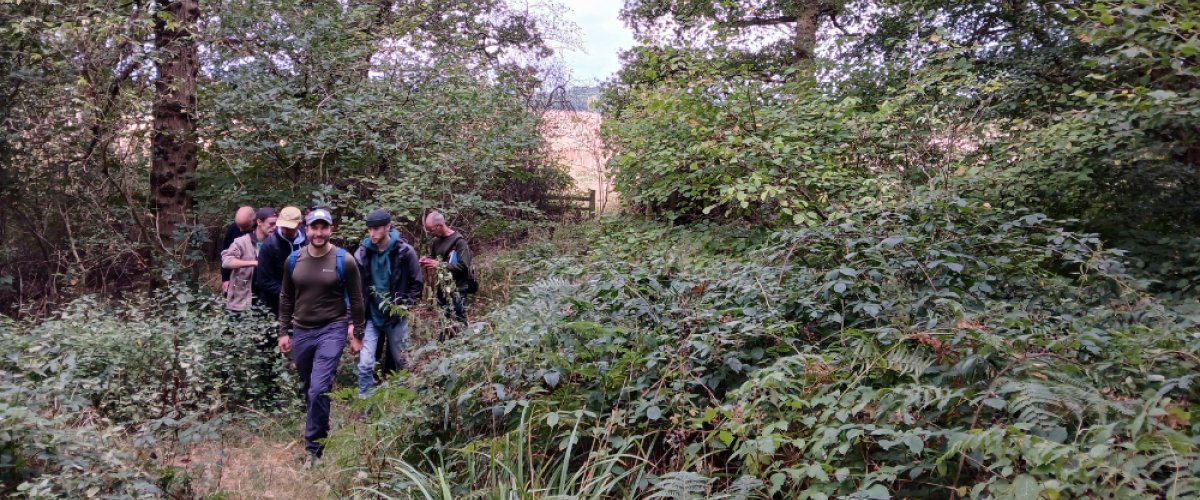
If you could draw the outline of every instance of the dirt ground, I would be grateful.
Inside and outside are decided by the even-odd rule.
[[[192,491],[197,498],[220,499],[318,499],[343,497],[363,480],[356,471],[331,463],[311,471],[301,470],[305,456],[303,436],[304,416],[303,410],[298,403],[285,414],[267,415],[251,413],[243,420],[222,431],[221,441],[201,444],[175,460],[175,464],[186,469],[193,479]],[[430,342],[436,342],[437,328],[437,314],[428,307],[419,307],[410,311],[410,324],[413,350]],[[473,301],[467,312],[472,321],[497,305],[498,294],[492,288],[504,288],[505,283],[491,283],[486,300]],[[335,400],[332,404],[331,427],[337,429],[355,425],[349,405]],[[334,387],[335,392],[346,386],[347,371],[353,370],[352,358],[346,354],[339,366],[339,375]],[[481,256],[476,265],[485,270],[505,251],[497,250]],[[220,286],[219,268],[212,267],[205,282],[215,290]],[[423,364],[432,360],[422,359]]]

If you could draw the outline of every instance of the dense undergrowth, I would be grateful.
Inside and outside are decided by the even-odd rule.
[[[295,374],[274,357],[265,356],[257,347],[258,333],[270,325],[263,317],[251,316],[240,322],[231,322],[220,300],[211,293],[175,286],[142,301],[116,302],[93,296],[80,298],[44,322],[0,320],[0,430],[0,494],[22,498],[189,498],[195,491],[197,477],[175,460],[199,444],[216,441],[245,412],[275,412],[287,408],[294,398],[287,388],[295,383]]]
[[[419,367],[408,385],[382,392],[367,403],[377,408],[366,442],[360,429],[333,437],[344,459],[362,465],[381,484],[367,490],[398,498],[550,498],[739,498],[750,496],[782,498],[1195,498],[1200,487],[1195,419],[1200,343],[1191,304],[1165,304],[1141,291],[1147,284],[1129,275],[1117,250],[1106,249],[1096,237],[1065,231],[1061,222],[1021,210],[998,210],[939,193],[905,203],[867,207],[834,215],[814,228],[777,230],[741,225],[673,227],[657,223],[608,222],[576,228],[525,249],[510,265],[530,265],[528,290],[454,342],[417,351]]]
[[[511,298],[454,341],[419,346],[411,375],[393,378],[369,400],[356,401],[352,387],[337,393],[348,406],[373,410],[367,423],[345,425],[332,435],[328,457],[347,479],[335,487],[334,496],[420,498],[1196,498],[1198,468],[1195,376],[1200,365],[1196,304],[1155,298],[1123,262],[1122,251],[1106,248],[1097,237],[1063,230],[1064,222],[1019,209],[999,209],[932,192],[903,203],[877,204],[839,213],[808,229],[700,222],[685,226],[615,219],[560,228],[480,270],[492,283],[512,285]],[[271,396],[289,385],[288,369],[277,363],[269,377],[244,368],[261,362],[254,347],[257,319],[232,329],[214,299],[178,288],[143,302],[121,306],[84,298],[45,322],[6,322],[0,371],[4,424],[0,452],[6,494],[19,496],[190,497],[202,477],[172,459],[199,443],[218,439],[244,409],[277,410]]]

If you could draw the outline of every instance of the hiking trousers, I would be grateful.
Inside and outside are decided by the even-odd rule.
[[[316,329],[293,328],[292,343],[293,359],[298,369],[302,384],[302,390],[306,396],[307,417],[305,429],[306,451],[311,455],[319,457],[323,454],[324,444],[319,442],[327,437],[329,432],[331,399],[328,394],[332,389],[337,370],[338,363],[347,341],[348,323],[344,321],[338,321]]]

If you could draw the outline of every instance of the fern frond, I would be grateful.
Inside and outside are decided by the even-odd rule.
[[[914,382],[919,382],[919,376],[935,363],[934,359],[918,351],[909,351],[900,349],[896,349],[889,352],[885,358],[887,362],[887,368],[899,372],[901,376],[912,375]]]
[[[661,476],[659,484],[655,486],[650,495],[645,498],[652,499],[657,498],[679,500],[705,500],[709,498],[709,487],[715,480],[690,471],[668,473]]]

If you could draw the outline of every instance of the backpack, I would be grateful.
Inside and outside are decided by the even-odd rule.
[[[467,282],[466,289],[462,292],[468,294],[473,294],[477,292],[479,288],[479,285],[475,276],[475,268],[473,264],[468,267]],[[455,232],[458,237],[451,246],[452,250],[457,243],[458,239],[466,239],[460,232]]]
[[[348,293],[345,289],[345,283],[344,274],[346,253],[345,249],[338,247],[336,254],[336,262],[335,269],[338,282],[344,290],[347,307],[349,309],[350,305]],[[300,250],[296,250],[290,254],[287,261],[288,273],[292,275],[297,262],[298,256]]]

